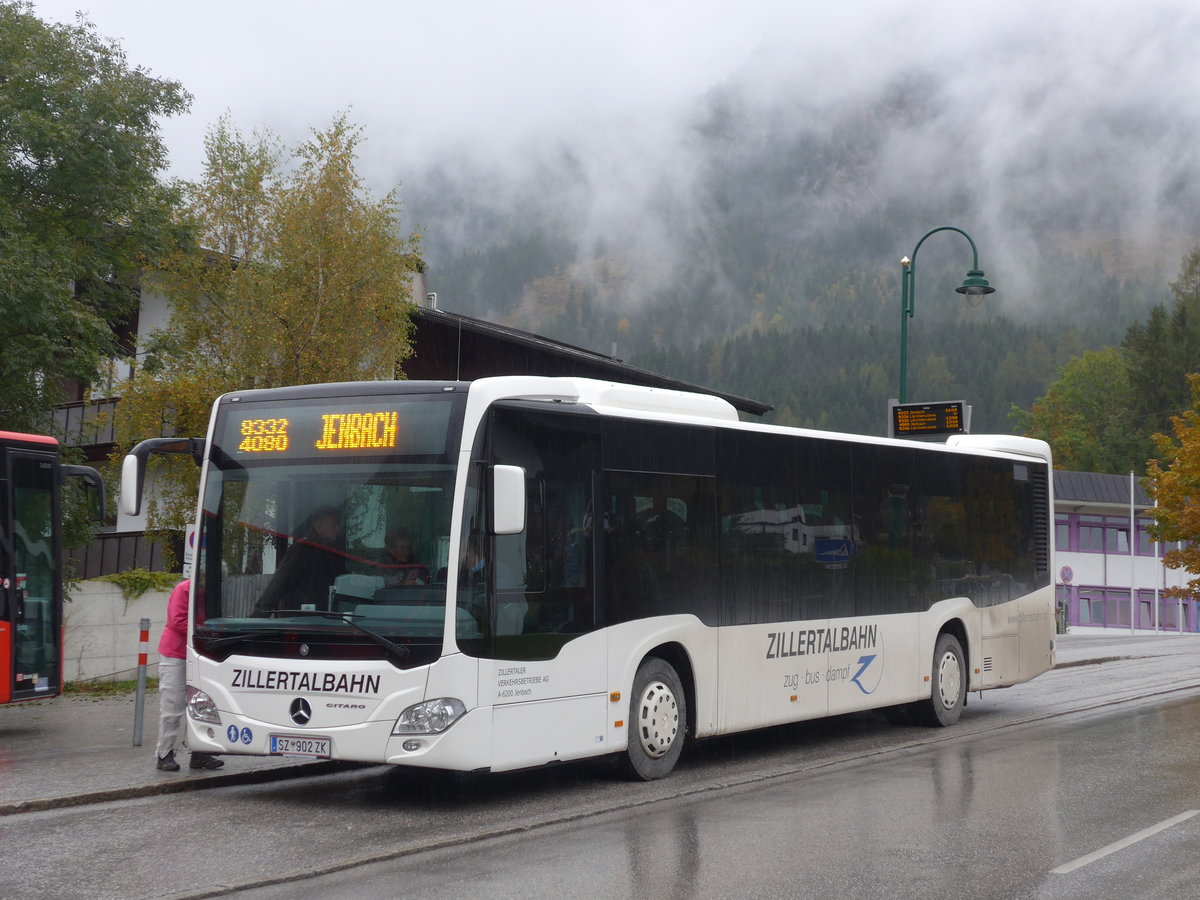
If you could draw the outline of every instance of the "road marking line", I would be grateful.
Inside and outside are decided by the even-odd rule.
[[[1200,810],[1191,810],[1140,831],[1121,840],[1052,870],[1051,874],[1065,874],[1087,865],[1176,825],[1198,814]]]

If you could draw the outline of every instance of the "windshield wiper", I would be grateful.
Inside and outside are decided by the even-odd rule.
[[[204,641],[207,648],[214,649],[224,646],[238,643],[253,639],[260,636],[262,632],[241,632],[226,634],[220,637],[208,638],[198,634],[197,637]]]
[[[275,609],[270,611],[270,615],[288,615],[311,616],[339,620],[365,635],[375,643],[397,655],[398,659],[403,660],[408,659],[411,654],[410,648],[394,642],[382,635],[357,623],[353,619],[362,617],[347,613],[343,613],[305,609]]]

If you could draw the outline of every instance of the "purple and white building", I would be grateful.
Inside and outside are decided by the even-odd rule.
[[[1064,471],[1055,471],[1056,546],[1055,571],[1060,618],[1064,609],[1068,626],[1103,627],[1143,631],[1198,632],[1198,600],[1165,598],[1164,589],[1186,585],[1188,572],[1166,568],[1161,561],[1164,554],[1178,545],[1153,542],[1147,534],[1153,502],[1134,476]]]

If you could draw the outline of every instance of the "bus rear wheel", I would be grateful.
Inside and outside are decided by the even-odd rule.
[[[912,710],[915,719],[922,724],[936,727],[952,725],[958,721],[965,705],[968,677],[963,650],[959,641],[952,633],[941,633],[935,645],[931,683],[931,698],[927,701],[920,701],[913,705]]]
[[[628,727],[628,746],[621,758],[621,767],[626,776],[636,780],[650,781],[664,777],[672,771],[683,749],[686,727],[686,701],[678,674],[668,662],[651,656],[642,662],[636,673],[630,703]]]

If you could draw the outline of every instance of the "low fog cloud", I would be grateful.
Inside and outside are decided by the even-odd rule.
[[[267,126],[294,143],[344,109],[366,129],[363,172],[381,193],[399,182],[413,218],[428,229],[430,251],[444,255],[504,239],[494,230],[514,213],[550,223],[575,243],[582,258],[603,247],[655,260],[661,279],[691,262],[710,225],[713,150],[696,136],[722,97],[738,109],[745,130],[722,135],[728,160],[772,146],[795,147],[797,135],[827,138],[855,116],[874,117],[882,128],[868,156],[852,145],[821,183],[794,184],[768,200],[803,211],[779,238],[799,245],[854,217],[869,217],[910,204],[923,215],[935,209],[973,232],[992,266],[1014,271],[1019,296],[1036,297],[1036,260],[1064,240],[1061,230],[1105,232],[1130,245],[1158,249],[1167,275],[1196,237],[1200,64],[1200,17],[1192,0],[989,2],[872,0],[834,7],[783,0],[622,0],[591,6],[536,0],[422,3],[213,0],[199,8],[147,0],[37,0],[37,14],[65,22],[81,4],[101,33],[122,39],[131,63],[181,81],[197,98],[190,116],[164,123],[174,174],[191,179],[200,172],[203,130],[227,110],[244,130]],[[896,258],[926,229],[946,222],[914,220],[910,231],[897,236]],[[454,207],[437,202],[450,191],[467,198]]]

